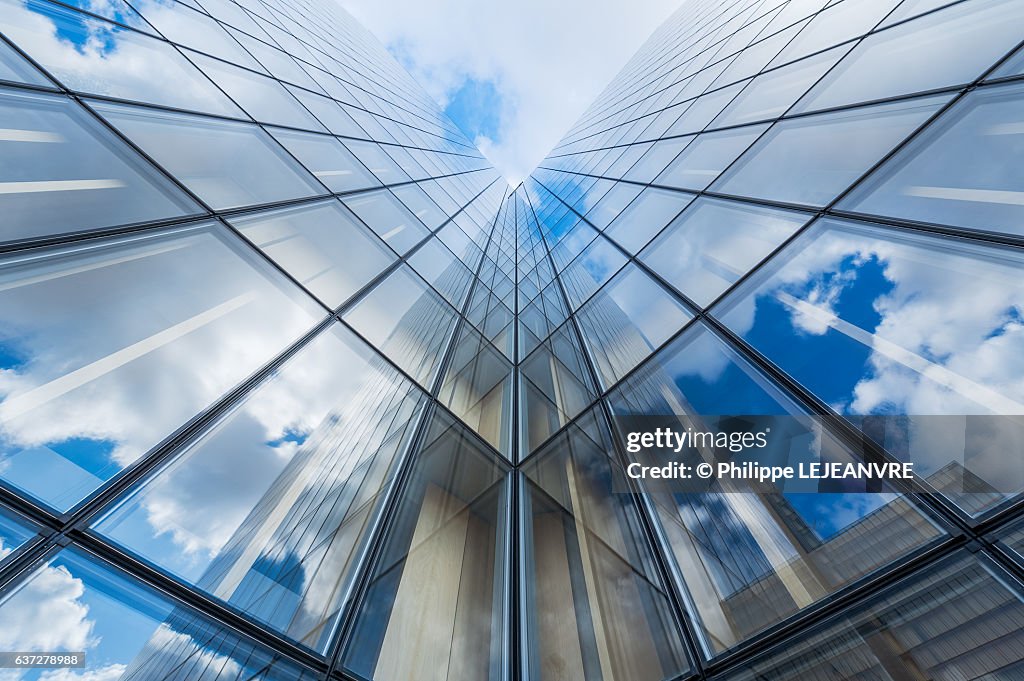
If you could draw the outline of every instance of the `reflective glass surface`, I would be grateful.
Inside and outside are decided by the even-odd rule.
[[[952,675],[967,679],[1012,678],[1024,672],[1018,651],[1023,641],[1019,623],[1024,616],[1024,599],[1017,584],[968,554],[959,554],[957,558],[904,582],[860,608],[828,622],[824,627],[772,652],[744,670],[723,677],[731,681],[781,681],[791,678],[792,669],[798,669],[808,678],[896,678],[912,675],[926,679]]]
[[[1005,447],[1021,435],[1024,396],[1015,370],[1021,311],[1024,257],[1019,251],[963,242],[954,251],[943,238],[856,223],[822,219],[716,309],[715,314],[744,339],[856,425],[867,415],[907,415],[904,419],[885,419],[883,432],[868,431],[900,459],[914,461],[917,476],[931,484],[969,514],[979,514],[1024,488],[1024,469],[1016,458],[1005,456]],[[963,415],[1005,415],[1009,418],[967,420]],[[831,371],[819,370],[826,361]]]
[[[31,539],[37,532],[36,528],[28,521],[0,506],[0,565],[4,562],[11,554]]]
[[[946,97],[920,99],[784,120],[776,124],[713,185],[713,190],[736,195],[821,206],[830,202],[933,114],[947,101]]]
[[[805,111],[879,99],[968,83],[979,77],[1017,44],[1021,38],[1017,27],[1024,18],[1024,6],[1015,0],[993,0],[982,2],[963,2],[881,31],[866,38],[835,68],[796,105],[795,110]]]
[[[345,199],[344,203],[386,243],[401,255],[405,253],[428,235],[422,223],[388,190],[376,191]]]
[[[85,652],[85,670],[8,669],[10,679],[18,681],[50,681],[56,679],[97,679],[108,680],[192,678],[207,681],[242,681],[257,678],[269,681],[314,681],[316,675],[182,605],[107,566],[77,548],[69,548],[49,559],[0,600],[0,644],[6,649],[25,651]]]
[[[874,214],[1020,235],[1024,233],[1024,173],[1018,161],[1024,153],[1024,128],[1019,111],[1024,97],[1024,87],[1018,84],[981,89],[971,93],[879,170],[839,205],[844,208]]]
[[[333,201],[254,214],[231,219],[231,224],[330,308],[336,308],[395,260],[395,256],[382,242],[339,203]]]
[[[417,413],[418,391],[353,335],[334,326],[316,338],[246,400],[97,523],[95,529],[116,542],[309,647],[323,651],[329,643],[344,602],[349,595],[357,559],[369,527],[379,511],[381,491],[389,485]],[[376,415],[372,425],[361,417],[368,412]]]
[[[677,192],[654,188],[647,188],[632,202],[606,230],[606,234],[631,253],[635,253],[641,249],[693,200],[694,195],[683,192]]]
[[[7,241],[81,231],[180,216],[199,212],[199,207],[69,98],[0,89],[0,208],[5,216],[0,241]]]
[[[217,210],[311,196],[324,193],[323,188],[303,169],[264,131],[255,125],[110,104],[92,103],[93,108],[207,204]]]
[[[698,305],[705,307],[809,220],[809,215],[701,197],[665,229],[665,232],[641,254],[640,259]]]
[[[704,133],[698,136],[664,170],[654,181],[655,184],[698,190],[706,189],[717,177],[727,167],[763,133],[767,126],[756,125],[715,132]]]
[[[502,629],[507,606],[501,597],[507,578],[504,545],[499,539],[507,530],[504,509],[508,502],[507,469],[456,423],[439,414],[432,419],[421,453],[414,465],[391,531],[371,575],[370,585],[343,658],[343,665],[366,678],[394,681],[425,677],[440,680],[498,680],[502,674]]]
[[[541,679],[623,678],[654,681],[676,677],[690,668],[678,628],[640,526],[638,513],[629,496],[617,492],[612,483],[613,475],[623,475],[612,460],[610,437],[592,416],[583,418],[581,425],[573,425],[523,467],[526,573],[525,606],[531,675]]]
[[[686,490],[668,480],[647,479],[641,482],[654,505],[678,572],[701,625],[702,641],[709,654],[720,652],[826,597],[831,593],[940,536],[941,531],[904,498],[894,493],[820,492],[813,481],[786,487],[757,488],[756,481],[716,480],[700,491]],[[703,325],[694,325],[612,394],[611,403],[617,415],[660,414],[677,429],[716,430],[732,415],[790,415],[789,427],[803,428],[801,434],[788,442],[777,440],[776,451],[758,455],[761,462],[810,460],[855,461],[856,456],[818,423],[804,417],[802,407]],[[669,457],[695,466],[715,455],[711,449],[691,447],[673,454],[671,449],[656,451],[652,463]]]
[[[0,405],[0,478],[60,510],[66,510],[258,368],[313,325],[324,312],[219,227],[205,226],[6,256],[0,264],[0,301],[3,395]]]
[[[404,266],[392,273],[345,314],[344,318],[365,338],[384,353],[422,385],[428,388],[441,360],[441,355],[455,323],[455,311],[435,293],[408,267]]]
[[[238,117],[242,112],[206,77],[169,44],[134,31],[86,16],[76,11],[43,1],[25,0],[3,0],[0,9],[4,16],[3,33],[33,57],[67,88],[77,91],[209,113]],[[166,82],[175,82],[175,87],[165,87]]]
[[[334,192],[346,192],[379,186],[379,182],[338,140],[328,136],[278,129],[270,129],[271,135],[296,158],[319,180],[329,189]]]

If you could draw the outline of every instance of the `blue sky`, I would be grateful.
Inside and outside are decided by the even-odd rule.
[[[342,0],[338,2],[387,46],[512,184],[517,183],[536,166],[653,31],[680,5],[680,0],[642,0],[636,3],[607,0],[518,0],[514,3],[483,0]]]

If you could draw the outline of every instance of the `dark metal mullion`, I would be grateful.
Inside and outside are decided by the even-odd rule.
[[[583,340],[583,334],[568,299],[560,273],[556,271],[554,277],[569,312],[568,319],[554,331],[562,328],[567,324],[571,324],[596,393],[600,392],[601,382],[588,346]],[[696,667],[701,679],[705,677],[700,663],[699,649],[694,647],[694,632],[690,630],[690,625],[686,618],[685,610],[675,598],[670,598],[677,625],[683,634],[688,656]],[[663,563],[666,559],[661,550],[652,540],[647,523],[651,522],[640,505],[637,490],[634,484],[630,483],[630,494],[645,530],[645,536],[653,555],[661,577],[667,577],[667,565]],[[611,433],[615,432],[612,425],[610,408],[599,396],[595,401],[601,414],[598,418],[603,420],[604,427]],[[593,407],[588,406],[555,433],[552,434],[552,438],[566,432],[572,421],[592,411]],[[673,589],[670,581],[664,581],[670,593]],[[615,460],[622,462],[623,458],[620,452]],[[538,453],[544,450],[538,446],[533,451]],[[551,259],[549,248],[546,256]],[[613,444],[617,453],[619,448]]]
[[[391,485],[384,493],[384,498],[378,520],[367,539],[368,549],[355,573],[348,603],[336,628],[334,638],[328,649],[328,676],[342,671],[342,656],[354,630],[357,615],[368,594],[374,574],[382,557],[389,531],[397,520],[403,493],[407,488],[437,407],[442,406],[436,396],[443,383],[445,367],[457,345],[457,336],[462,323],[468,323],[459,313],[431,387],[426,393],[417,424],[395,472]],[[476,278],[463,304],[463,313],[467,310],[476,282]],[[475,270],[478,275],[485,257],[486,247]],[[494,220],[501,215],[500,204]],[[493,224],[488,243],[493,236],[494,229]],[[479,194],[491,186],[493,182]]]
[[[700,320],[714,328],[744,355],[797,398],[810,413],[827,417],[834,435],[837,429],[846,435],[842,439],[856,451],[857,446],[868,446],[870,453],[887,461],[898,461],[881,446],[873,446],[845,419],[775,364],[740,338],[710,314],[709,309],[717,302],[748,279],[774,256],[811,227],[817,221],[812,219],[794,233],[705,309],[699,306],[672,286],[640,260],[628,255],[634,264],[655,281],[676,294],[694,313],[694,320],[689,320],[674,334],[599,396],[608,396],[632,377],[649,365],[648,359],[670,345],[693,325],[695,320]],[[924,496],[925,506],[933,510],[939,505],[943,509],[938,512],[938,519],[944,520],[947,531],[957,528],[962,532],[965,524],[961,521],[962,515],[955,506],[951,508],[946,503],[936,504],[930,493]],[[913,493],[913,486],[897,481],[893,486],[907,494]]]

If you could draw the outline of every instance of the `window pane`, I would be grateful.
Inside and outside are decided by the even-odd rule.
[[[824,401],[857,424],[873,423],[860,417],[872,415],[907,415],[880,421],[886,430],[867,428],[897,458],[915,463],[915,477],[928,481],[969,514],[979,514],[1024,488],[1024,466],[998,443],[1024,438],[1024,397],[1018,341],[1024,296],[1024,256],[1016,251],[856,223],[826,220],[817,223],[726,300],[715,314],[733,330]],[[1012,415],[1016,418],[968,419],[963,415]]]
[[[989,2],[965,2],[879,32],[865,39],[794,107],[799,112],[879,99],[972,82],[1021,40],[1019,26],[1024,19],[1024,6],[1017,0],[993,0]]]
[[[694,194],[653,188],[648,188],[625,209],[607,229],[605,233],[631,253],[635,253],[641,249],[693,200]]]
[[[840,47],[762,74],[752,80],[711,124],[711,128],[722,127],[772,119],[779,117],[845,54],[849,47]]]
[[[501,680],[506,662],[503,658],[506,571],[502,537],[510,530],[506,525],[507,468],[447,417],[436,415],[397,511],[396,519],[371,578],[369,589],[343,658],[344,667],[374,681],[402,681],[428,677],[437,681]]]
[[[35,526],[25,519],[0,506],[0,566],[7,557],[37,534],[37,530]]]
[[[381,146],[373,142],[368,142],[346,139],[344,143],[359,159],[381,182],[386,185],[410,181],[409,177],[393,159],[385,153]]]
[[[693,142],[653,181],[657,184],[697,190],[703,190],[714,181],[716,177],[760,136],[767,127],[765,124],[702,134],[696,137]]]
[[[228,415],[99,521],[95,529],[137,554],[311,648],[325,652],[351,588],[357,556],[366,539],[367,529],[379,512],[380,494],[389,484],[417,413],[419,391],[354,336],[337,326],[320,335]]]
[[[92,103],[93,107],[158,163],[214,209],[225,209],[297,198],[324,193],[323,188],[304,170],[268,135],[256,125],[108,104]]]
[[[77,549],[66,549],[40,567],[0,601],[0,645],[17,651],[84,651],[87,665],[83,673],[37,672],[28,669],[26,676],[15,672],[13,679],[43,679],[74,678],[108,680],[191,678],[206,681],[314,681],[317,676],[183,606],[134,581]]]
[[[418,185],[410,184],[396,187],[392,191],[413,214],[430,230],[436,229],[448,219],[448,215],[437,206],[434,202]]]
[[[322,300],[328,308],[336,308],[396,259],[388,248],[335,200],[301,207],[267,212],[231,219],[231,223],[266,254]]]
[[[522,411],[520,421],[523,440],[524,456],[565,425],[588,406],[596,396],[583,353],[570,324],[564,324],[525,359],[520,366]]]
[[[832,593],[941,536],[941,532],[905,498],[891,491],[867,492],[819,491],[817,483],[761,487],[746,481],[719,480],[696,492],[670,480],[645,479],[640,482],[654,504],[677,574],[682,579],[710,654],[717,654],[827,597]],[[820,460],[847,463],[860,460],[770,380],[704,326],[695,324],[610,396],[617,417],[664,415],[664,423],[678,431],[723,431],[732,415],[781,416],[774,432],[789,430],[796,436],[770,441],[771,448],[757,457],[765,465],[796,465],[800,461]],[[676,453],[671,448],[656,450],[640,463],[661,466],[667,459],[693,466],[718,460],[714,448],[686,448]]]
[[[696,201],[665,230],[641,255],[641,260],[699,306],[706,306],[764,258],[805,223],[811,217],[805,214],[701,197]]]
[[[726,193],[793,203],[821,206],[828,204],[901,141],[926,121],[949,98],[942,96],[885,104],[781,121],[774,126],[726,172],[712,189]]]
[[[1024,128],[1020,113],[1024,98],[1024,87],[1018,84],[976,90],[956,105],[890,160],[839,205],[844,208],[875,214],[957,226],[1005,232],[1019,235],[1024,234],[1024,169],[1020,162],[1024,152]]]
[[[257,71],[262,70],[258,63],[233,39],[226,33],[225,29],[206,14],[193,10],[178,2],[166,2],[162,0],[139,0],[132,4],[161,34],[174,42]]]
[[[173,217],[199,212],[199,207],[71,100],[64,97],[0,90],[0,201],[4,222],[1,240],[6,241],[88,230]]]
[[[24,83],[52,87],[52,83],[28,62],[4,42],[0,42],[0,80],[4,80],[19,83]]]
[[[320,131],[322,127],[310,113],[279,83],[268,77],[200,55],[192,53],[188,56],[219,86],[255,120],[262,122]]]
[[[440,400],[496,449],[507,457],[511,457],[509,432],[511,428],[512,366],[504,357],[468,325],[464,325],[459,340],[456,344],[448,371],[438,396]]]
[[[575,309],[581,305],[619,270],[626,262],[626,257],[607,240],[600,237],[567,267],[560,276],[571,306]]]
[[[424,239],[428,234],[422,223],[387,189],[344,198],[344,203],[370,227],[375,233],[398,253],[403,254]]]
[[[176,50],[166,43],[54,4],[24,0],[2,0],[0,9],[4,14],[4,33],[69,89],[78,91],[203,112],[237,117],[243,114],[234,104]]]
[[[412,255],[408,260],[409,264],[435,288],[455,308],[461,310],[474,275],[436,238],[432,238]]]
[[[803,635],[742,670],[722,677],[728,681],[789,681],[795,668],[800,670],[801,678],[869,678],[886,679],[909,678],[1012,679],[1024,674],[1024,633],[1019,624],[1024,618],[1024,604],[1015,584],[969,554],[961,553],[956,558],[902,583],[855,611],[833,619],[820,631]]]
[[[607,389],[648,355],[693,317],[683,305],[634,265],[630,264],[580,310],[577,317],[582,328],[581,332]]]
[[[572,425],[524,468],[526,483],[523,503],[526,568],[523,618],[526,622],[531,679],[573,679],[594,678],[651,681],[680,677],[690,669],[685,649],[664,588],[653,567],[653,554],[643,535],[637,511],[630,497],[613,487],[612,478],[623,474],[610,460],[611,445],[609,436],[593,419],[585,419],[583,428]]]
[[[5,480],[60,510],[66,510],[287,347],[322,316],[322,310],[224,229],[213,225],[7,256],[0,263],[0,344],[6,397],[0,404],[0,469]]]
[[[588,221],[599,229],[604,229],[621,211],[627,205],[639,194],[643,187],[638,185],[625,183],[617,183],[610,189],[592,209],[585,214]]]
[[[364,337],[406,371],[422,385],[429,388],[439,364],[455,322],[455,311],[449,306],[406,266],[391,274],[345,314],[344,318]]]
[[[328,136],[276,129],[269,129],[273,137],[304,165],[310,172],[333,192],[346,192],[379,186],[379,182],[337,139]]]

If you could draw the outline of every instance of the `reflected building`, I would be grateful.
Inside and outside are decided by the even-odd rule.
[[[1014,0],[688,0],[658,29],[523,183],[511,189],[406,71],[338,5],[320,0],[148,0],[116,3],[0,0],[0,519],[0,651],[85,651],[84,670],[4,669],[0,679],[575,681],[1008,680],[1024,676],[1024,365],[1024,254],[1021,174],[1024,6]],[[717,479],[693,488],[667,479],[631,479],[622,435],[635,422],[715,432],[739,419],[761,419],[781,430],[761,455],[767,463],[910,461],[918,474],[915,485],[768,484]],[[718,463],[723,452],[699,446],[640,455],[643,463]]]

